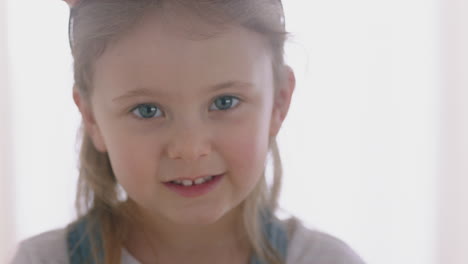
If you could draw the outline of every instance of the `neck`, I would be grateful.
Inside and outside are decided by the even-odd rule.
[[[132,255],[139,259],[142,263],[146,263],[145,259],[171,259],[172,263],[179,263],[179,261],[174,261],[173,257],[177,256],[182,264],[183,262],[182,258],[187,257],[190,261],[184,263],[197,263],[193,260],[198,256],[200,257],[200,263],[207,261],[207,257],[214,258],[217,254],[225,260],[227,255],[236,258],[248,259],[248,255],[250,251],[249,241],[246,234],[242,219],[241,207],[239,206],[232,210],[215,223],[208,225],[183,225],[171,222],[162,217],[143,217],[143,219],[147,219],[144,223],[131,226],[129,237],[125,245]],[[208,262],[215,263],[213,260]],[[163,263],[167,261],[159,261]]]

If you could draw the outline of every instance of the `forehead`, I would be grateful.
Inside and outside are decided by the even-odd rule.
[[[221,29],[211,27],[200,21],[182,18],[164,21],[154,16],[148,16],[130,32],[108,48],[96,63],[94,79],[96,86],[112,86],[114,91],[129,89],[136,85],[164,87],[173,91],[188,87],[201,87],[208,86],[228,80],[250,82],[261,85],[272,80],[272,62],[267,43],[261,35],[239,26],[232,26]],[[216,29],[217,33],[212,34]]]

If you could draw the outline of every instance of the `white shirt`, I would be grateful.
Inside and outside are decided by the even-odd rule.
[[[346,244],[342,241],[332,236],[316,230],[312,230],[306,227],[295,218],[291,218],[284,221],[288,229],[289,234],[289,238],[286,264],[364,264],[361,258]],[[50,231],[40,234],[21,242],[11,264],[69,264],[69,259],[67,249],[66,234],[66,228]],[[123,247],[121,261],[122,264],[141,264]]]

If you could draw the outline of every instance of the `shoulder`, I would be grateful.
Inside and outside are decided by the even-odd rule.
[[[308,228],[301,223],[297,218],[291,218],[283,221],[288,231],[289,241],[288,248],[287,263],[302,264],[320,264],[324,263],[331,264],[364,264],[364,261],[343,241],[335,237],[320,231]]]
[[[66,229],[58,229],[45,232],[20,242],[16,253],[11,263],[12,264],[29,264],[36,263],[40,264],[44,263],[57,264],[68,264],[68,258],[66,240]]]

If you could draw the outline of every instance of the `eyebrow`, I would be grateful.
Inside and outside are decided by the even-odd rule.
[[[112,101],[119,101],[135,97],[148,96],[154,96],[158,95],[161,96],[165,96],[160,91],[156,91],[145,87],[141,87],[136,89],[129,91],[124,94],[113,99]],[[253,84],[249,82],[237,81],[226,81],[228,82],[224,82],[211,86],[209,89],[210,91],[215,92],[217,91],[235,87],[242,88],[248,88],[253,86]]]

